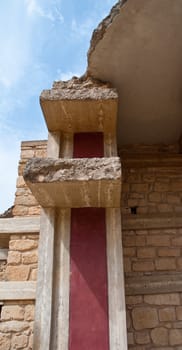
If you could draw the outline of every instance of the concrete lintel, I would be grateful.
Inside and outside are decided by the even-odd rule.
[[[169,275],[147,276],[140,276],[133,278],[134,277],[128,278],[126,278],[125,283],[125,287],[126,295],[133,295],[156,294],[165,293],[182,292],[182,278],[181,274],[177,274],[175,275]]]
[[[33,300],[35,299],[36,283],[37,282],[10,282],[6,281],[4,282],[0,282],[0,299],[1,301],[12,300]]]
[[[60,207],[64,208],[79,207],[120,207],[121,179],[121,169],[120,160],[117,156],[110,158],[102,158],[58,159],[46,158],[48,159],[34,158],[28,162],[24,172],[24,179],[41,206],[46,207]]]

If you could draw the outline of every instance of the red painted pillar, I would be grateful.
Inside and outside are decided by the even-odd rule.
[[[79,208],[77,209],[72,209],[71,222],[70,262],[70,306],[69,329],[69,350],[109,350],[109,345],[108,305],[108,297],[107,292],[108,288],[107,277],[106,238],[105,208]],[[75,158],[89,157],[104,157],[103,133],[80,133],[74,135],[74,151],[73,153]]]

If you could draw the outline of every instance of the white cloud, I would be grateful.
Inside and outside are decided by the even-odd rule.
[[[27,8],[27,12],[29,16],[37,15],[41,17],[49,20],[53,22],[57,20],[64,22],[64,18],[63,16],[56,6],[50,11],[45,9],[41,6],[40,5],[37,0],[25,0],[25,3]]]
[[[88,37],[90,38],[91,33],[95,26],[95,20],[92,18],[87,18],[86,20],[80,23],[81,22],[76,21],[76,19],[73,19],[71,24],[71,28],[73,35],[77,37],[77,39],[81,37]]]
[[[63,80],[61,81],[66,81],[71,79],[74,76],[79,77],[84,74],[84,67],[80,67],[80,69],[76,71],[70,71],[64,72],[59,69],[57,70],[57,74],[56,81]]]

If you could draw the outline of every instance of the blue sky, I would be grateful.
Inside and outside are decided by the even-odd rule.
[[[39,104],[39,93],[44,89],[50,88],[54,80],[66,80],[75,75],[80,76],[86,71],[87,60],[86,56],[92,32],[98,24],[109,12],[111,7],[115,4],[117,0],[7,0],[0,3],[0,44],[1,48],[0,61],[0,163],[1,167],[0,176],[0,213],[13,204],[17,174],[17,169],[20,152],[20,140],[26,140],[47,139],[47,132]]]

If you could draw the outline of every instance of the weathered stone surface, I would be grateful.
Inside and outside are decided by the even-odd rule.
[[[160,309],[159,310],[159,317],[160,321],[164,322],[169,321],[175,321],[176,318],[175,309],[174,307],[168,307]]]
[[[171,331],[170,329],[169,338],[170,345],[174,346],[177,345],[181,345],[182,343],[182,329],[172,329]]]
[[[30,270],[29,266],[22,265],[14,266],[8,265],[6,269],[5,275],[7,280],[10,281],[24,281],[28,280],[29,275],[30,271]]]
[[[35,296],[36,284],[35,282],[25,282],[19,281],[21,282],[16,281],[12,282],[7,281],[3,282],[0,282],[0,300],[35,300]]]
[[[179,296],[176,292],[182,292],[182,278],[178,275],[167,275],[162,275],[144,276],[132,277],[128,277],[125,281],[125,289],[126,295],[141,295],[146,294],[145,298],[147,303],[161,305],[163,302],[165,306],[166,305],[179,305]],[[130,272],[131,270],[124,272]],[[163,294],[157,294],[159,293],[165,293]],[[147,293],[148,295],[149,298],[147,298]],[[128,263],[132,264],[129,261]],[[155,297],[156,294],[156,299]]]
[[[26,217],[22,218],[9,218],[1,219],[0,217],[0,227],[1,237],[3,233],[4,234],[6,235],[12,234],[24,234],[25,232],[28,233],[38,233],[40,228],[40,218],[38,217],[32,217],[24,218]]]
[[[12,347],[15,349],[21,349],[26,347],[28,342],[28,337],[25,335],[15,335],[12,340]]]
[[[119,158],[115,157],[111,157],[109,158],[61,159],[47,158],[48,159],[34,158],[28,162],[24,172],[24,177],[27,184],[40,204],[44,207],[95,207],[120,207],[121,177],[121,167]]]
[[[3,306],[1,314],[1,321],[18,320],[23,320],[24,318],[24,309],[18,305],[5,305],[7,306]]]
[[[135,335],[135,339],[137,344],[141,344],[141,345],[150,343],[150,339],[149,332],[147,331],[143,331],[141,332],[136,332]]]
[[[0,349],[3,350],[9,350],[11,345],[10,336],[2,333],[0,333]]]
[[[173,293],[169,294],[165,294],[149,295],[144,296],[144,301],[149,304],[160,305],[180,305],[180,297],[178,293]]]
[[[4,322],[0,323],[0,332],[4,333],[15,332],[21,332],[29,328],[29,324],[28,322],[16,321],[6,321],[8,322]]]
[[[116,127],[118,96],[116,89],[111,88],[108,84],[104,83],[88,78],[83,77],[79,79],[75,77],[67,82],[58,82],[54,84],[53,89],[43,91],[40,98],[40,102],[48,129],[51,132],[57,131],[70,132],[106,132],[115,135]]]
[[[33,264],[38,262],[38,255],[37,251],[32,251],[34,252],[28,252],[23,254],[22,256],[22,260],[23,264]]]
[[[113,99],[117,99],[118,95],[115,89],[111,87],[109,83],[104,83],[98,80],[89,77],[84,76],[80,78],[74,77],[68,81],[59,81],[54,83],[52,90],[45,90],[41,93],[40,100],[58,100],[56,99],[65,100],[96,100]]]
[[[132,315],[134,328],[137,330],[140,330],[148,328],[153,328],[157,326],[158,324],[158,317],[156,309],[148,307],[137,307],[132,310]]]
[[[10,243],[10,250],[17,251],[25,251],[30,250],[36,248],[37,248],[38,244],[39,243],[35,240],[26,239],[22,239],[20,240],[11,240]]]
[[[16,251],[9,251],[8,258],[8,265],[16,265],[20,263],[21,261],[21,253],[20,253]]]
[[[78,181],[101,180],[113,180],[121,178],[121,168],[120,159],[117,157],[111,157],[109,158],[91,158],[69,159],[60,159],[48,158],[44,159],[40,158],[35,158],[28,161],[26,167],[24,171],[24,179],[28,182],[41,182],[39,183],[48,182]]]
[[[167,329],[163,327],[158,327],[160,328],[156,328],[151,331],[151,336],[152,340],[155,345],[168,345],[168,333]]]
[[[27,305],[25,308],[25,312],[24,317],[26,321],[33,321],[34,319],[34,309],[35,309],[34,305]]]

